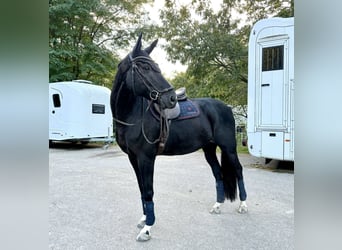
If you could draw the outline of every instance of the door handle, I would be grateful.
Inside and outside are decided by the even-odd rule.
[[[261,87],[265,87],[270,86],[270,84],[261,84]]]

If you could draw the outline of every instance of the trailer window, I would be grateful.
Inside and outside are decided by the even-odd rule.
[[[61,107],[60,95],[58,94],[54,94],[52,95],[54,107]]]
[[[99,104],[92,104],[92,113],[97,114],[105,114],[105,105]]]
[[[265,48],[262,49],[262,71],[282,70],[284,66],[284,45],[280,45],[282,46],[277,46]]]

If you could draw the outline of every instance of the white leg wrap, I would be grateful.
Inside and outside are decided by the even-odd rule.
[[[246,202],[247,201],[241,201],[239,206],[238,211],[240,213],[247,213],[248,212],[248,208]]]

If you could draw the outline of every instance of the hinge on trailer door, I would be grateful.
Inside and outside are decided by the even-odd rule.
[[[295,86],[294,85],[294,79],[290,79],[290,86],[291,90],[294,90]]]

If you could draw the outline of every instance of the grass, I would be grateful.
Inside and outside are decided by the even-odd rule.
[[[242,154],[247,154],[249,153],[248,148],[247,146],[243,146],[242,144],[242,140],[246,138],[246,135],[243,133],[238,133],[236,134],[237,148],[237,152]]]

